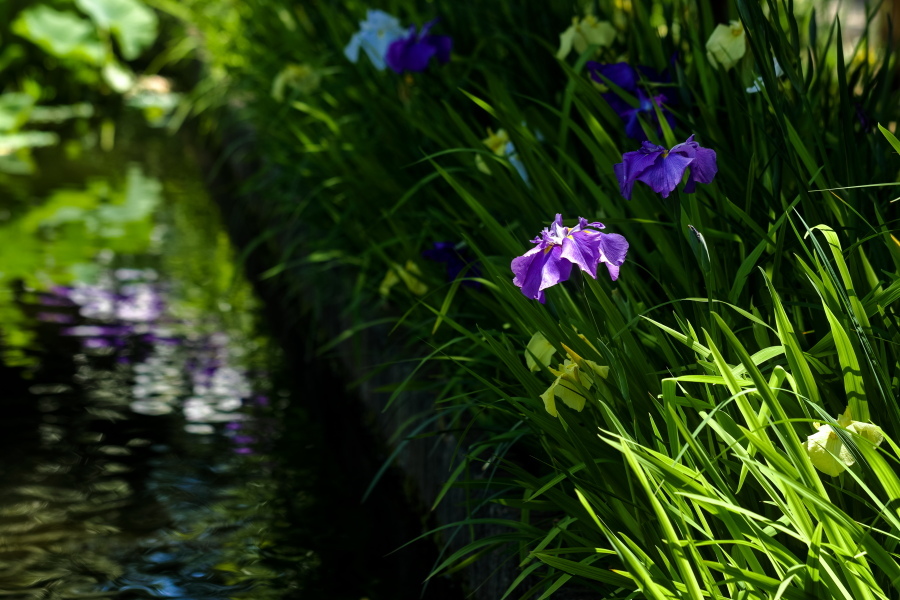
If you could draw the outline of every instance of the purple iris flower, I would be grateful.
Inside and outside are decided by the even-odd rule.
[[[610,106],[625,122],[625,130],[627,137],[641,141],[648,140],[640,122],[640,115],[644,115],[659,129],[659,121],[655,107],[659,106],[670,127],[675,128],[674,116],[666,109],[662,108],[663,104],[668,102],[668,98],[663,94],[651,95],[640,85],[641,81],[661,84],[669,79],[651,68],[641,67],[640,72],[629,64],[624,62],[605,64],[589,61],[586,65],[593,80],[602,84],[611,82],[637,99],[638,107],[633,106],[614,91],[603,93],[602,97],[608,102]]]
[[[430,30],[437,21],[436,19],[422,26],[421,31],[417,34],[415,25],[410,26],[407,35],[392,42],[388,48],[385,56],[385,60],[388,66],[399,74],[405,71],[421,72],[427,67],[432,57],[436,57],[442,63],[449,62],[452,45],[452,40],[449,36],[431,35]]]
[[[606,234],[594,230],[606,228],[602,223],[588,221],[580,216],[576,227],[571,228],[563,226],[561,214],[557,214],[549,228],[544,228],[540,235],[530,242],[537,245],[522,256],[513,259],[511,266],[514,276],[513,283],[520,288],[525,296],[545,303],[544,289],[567,280],[571,274],[572,266],[576,265],[596,280],[597,268],[600,263],[605,263],[612,280],[618,279],[620,265],[624,262],[629,244],[623,236],[618,234]]]
[[[621,194],[627,199],[631,199],[633,185],[637,181],[642,181],[648,185],[656,192],[667,198],[680,182],[686,170],[688,170],[688,179],[684,189],[684,193],[693,193],[697,183],[711,183],[717,173],[716,152],[710,149],[700,147],[692,134],[685,142],[677,145],[668,151],[663,147],[644,141],[640,150],[624,153],[622,163],[614,164],[614,171],[619,181]]]
[[[447,280],[453,282],[468,266],[467,277],[481,277],[481,272],[477,265],[473,264],[475,260],[465,249],[461,249],[451,242],[434,242],[433,248],[422,252],[422,256],[430,260],[446,263]],[[476,289],[481,289],[482,284],[476,281],[465,280],[462,285]]]

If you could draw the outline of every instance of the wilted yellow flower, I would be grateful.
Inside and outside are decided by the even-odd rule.
[[[563,344],[564,349],[569,357],[556,369],[549,369],[557,378],[544,393],[540,396],[548,413],[557,418],[556,397],[560,398],[567,406],[577,411],[583,410],[586,400],[579,390],[578,386],[588,391],[594,384],[596,377],[607,378],[610,367],[597,365],[594,361],[584,359],[572,350]]]
[[[549,366],[551,358],[556,351],[554,347],[549,343],[542,333],[537,332],[531,338],[526,347],[525,357],[528,368],[532,371],[540,371],[539,364]]]
[[[827,475],[836,476],[855,463],[855,459],[853,455],[830,425],[813,423],[819,430],[815,433],[808,436],[807,441],[803,444],[814,466]],[[878,446],[882,441],[884,437],[880,427],[872,424],[852,421],[849,408],[837,418],[837,423],[840,427],[857,434]]]
[[[744,55],[746,51],[746,40],[743,25],[738,21],[731,21],[728,25],[720,24],[716,27],[706,44],[707,58],[714,65],[718,65],[727,70],[733,67]]]
[[[609,46],[615,38],[616,32],[612,24],[606,21],[598,21],[594,15],[587,15],[580,20],[575,16],[572,21],[572,25],[560,35],[560,47],[556,55],[558,59],[565,59],[573,48],[581,55],[590,45],[597,45],[602,47]]]
[[[423,295],[427,292],[428,288],[417,276],[421,276],[421,271],[413,261],[409,260],[403,268],[397,264],[393,263],[379,286],[379,293],[384,297],[388,296],[392,287],[402,281],[412,293],[419,296]]]
[[[319,87],[321,80],[321,76],[318,71],[306,64],[288,64],[275,78],[272,85],[271,94],[274,99],[279,102],[283,101],[285,88],[289,86],[297,90],[302,94],[306,95],[312,93]]]

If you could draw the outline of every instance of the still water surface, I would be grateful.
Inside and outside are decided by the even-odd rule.
[[[418,597],[418,587],[387,593],[390,577],[378,572],[381,549],[369,549],[366,528],[373,515],[357,514],[363,482],[342,481],[319,431],[292,399],[281,356],[258,330],[254,295],[235,265],[232,250],[194,163],[178,140],[126,123],[118,134],[140,142],[103,152],[88,132],[60,146],[39,151],[33,175],[0,175],[0,382],[5,410],[0,423],[0,598],[307,598]]]

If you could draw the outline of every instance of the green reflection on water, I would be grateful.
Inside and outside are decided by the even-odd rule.
[[[29,210],[15,216],[0,228],[0,322],[2,326],[2,359],[8,366],[34,366],[36,358],[25,351],[34,343],[33,321],[25,317],[15,291],[14,283],[27,290],[44,291],[58,285],[68,285],[76,281],[91,282],[99,269],[95,259],[101,251],[128,254],[145,252],[150,248],[154,224],[151,218],[161,199],[162,184],[156,179],[145,175],[139,165],[131,164],[122,183],[111,179],[92,179],[81,189],[59,189]]]
[[[138,379],[129,365],[117,365],[111,355],[85,353],[72,341],[46,331],[55,326],[40,317],[40,295],[59,286],[90,285],[106,282],[117,268],[158,273],[165,290],[166,323],[178,345],[158,371],[175,371],[173,395],[183,400],[198,395],[187,377],[178,378],[192,356],[189,341],[224,333],[235,369],[271,369],[272,354],[254,329],[253,292],[234,263],[232,247],[188,151],[176,139],[120,122],[118,130],[137,142],[104,154],[83,135],[76,151],[59,147],[35,152],[36,174],[0,178],[0,358],[9,366],[30,368],[30,391],[5,396],[8,416],[0,423],[0,593],[18,598],[186,597],[275,599],[285,597],[285,572],[266,565],[266,557],[280,556],[275,538],[286,520],[279,507],[280,484],[271,473],[273,457],[263,454],[237,455],[220,422],[210,436],[187,433],[185,417],[178,412],[161,416],[136,415],[128,409]],[[316,568],[317,557],[302,548],[290,561],[294,574]],[[251,426],[244,434],[269,439],[276,433],[272,425],[255,432]],[[191,593],[173,595],[192,584]]]
[[[251,288],[233,262],[234,252],[189,151],[174,138],[148,129],[137,118],[119,123],[120,142],[113,152],[101,152],[91,131],[61,146],[34,152],[38,167],[33,176],[0,176],[0,360],[8,366],[36,368],[34,319],[22,306],[23,292],[39,292],[74,283],[93,284],[106,266],[151,266],[165,272],[171,281],[170,312],[178,318],[194,318],[206,322],[211,313],[258,344],[254,331],[252,309],[257,305]],[[120,139],[141,139],[123,146]]]

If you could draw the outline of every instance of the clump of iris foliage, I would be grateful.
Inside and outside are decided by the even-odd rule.
[[[251,124],[264,171],[256,182],[263,202],[251,209],[282,225],[259,240],[280,240],[281,261],[264,276],[279,279],[286,294],[354,320],[354,328],[324,346],[328,350],[368,325],[390,320],[409,353],[382,360],[431,364],[398,383],[392,402],[403,403],[405,389],[431,389],[448,429],[457,430],[465,456],[448,476],[448,486],[489,489],[488,500],[511,509],[506,532],[447,553],[436,574],[498,548],[522,568],[508,597],[544,597],[573,584],[610,598],[888,598],[900,595],[897,452],[900,337],[895,303],[900,297],[900,242],[894,234],[896,208],[898,95],[890,32],[869,6],[866,27],[849,38],[836,19],[815,13],[814,4],[773,0],[599,0],[595,2],[322,1],[238,0],[211,3],[194,0],[170,9],[202,31],[210,74],[195,97],[199,112],[223,105]],[[330,306],[335,289],[355,291],[347,307]],[[531,250],[536,266],[510,265]],[[471,526],[484,514],[485,502],[471,507]]]

